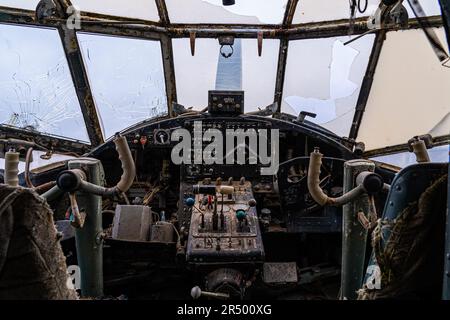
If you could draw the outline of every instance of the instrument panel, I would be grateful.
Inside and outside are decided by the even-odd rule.
[[[264,257],[264,252],[255,201],[252,192],[252,184],[248,181],[230,181],[222,185],[205,185],[202,181],[191,190],[196,194],[185,196],[185,207],[190,213],[190,228],[187,246],[187,261],[191,263],[221,262],[232,261],[251,262],[262,261]]]

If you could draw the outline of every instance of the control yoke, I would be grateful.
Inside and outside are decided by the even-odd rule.
[[[322,163],[322,159],[323,155],[320,153],[319,148],[315,148],[315,150],[311,153],[310,158],[308,174],[308,189],[313,199],[321,206],[340,206],[352,201],[364,193],[373,194],[380,192],[384,189],[388,189],[390,185],[384,184],[381,176],[375,173],[367,171],[361,172],[356,178],[356,186],[355,188],[339,197],[335,198],[330,197],[324,192],[320,186],[320,170]]]
[[[80,169],[67,170],[60,173],[56,180],[56,186],[43,195],[42,196],[48,200],[54,199],[55,198],[64,192],[72,193],[76,191],[83,191],[92,194],[102,196],[111,197],[120,195],[128,190],[131,186],[134,180],[136,173],[134,162],[126,138],[117,134],[114,141],[122,166],[123,173],[117,185],[113,187],[107,188],[93,184],[87,181],[86,173]]]

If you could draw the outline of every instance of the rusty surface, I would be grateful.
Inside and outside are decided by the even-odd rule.
[[[286,28],[287,28],[292,25],[293,19],[299,0],[289,0],[286,7],[285,15],[283,21],[283,27]]]
[[[383,45],[386,38],[386,31],[379,31],[376,35],[374,42],[366,71],[361,87],[355,110],[355,112],[350,132],[349,138],[356,139],[358,135],[358,133],[368,100],[369,96],[372,86],[376,69]]]
[[[81,51],[76,34],[75,30],[68,29],[65,25],[61,25],[58,29],[62,40],[63,47],[71,73],[71,74],[84,120],[86,124],[86,128],[92,145],[97,146],[104,142],[99,118],[88,79],[86,68],[83,60]]]
[[[410,148],[408,143],[404,143],[404,144],[395,145],[377,149],[370,150],[364,153],[363,156],[364,158],[368,158],[385,155],[393,154],[401,152],[409,152],[409,148]],[[447,135],[439,137],[434,137],[432,140],[433,147],[441,146],[450,144],[450,135]]]
[[[172,43],[171,39],[168,36],[164,35],[161,38],[161,47],[163,60],[163,64],[165,75],[165,79],[167,98],[168,108],[168,112],[169,116],[172,116],[172,106],[174,102],[177,102],[177,95],[175,74]]]
[[[277,112],[281,111],[282,100],[284,85],[284,81],[286,69],[287,55],[288,54],[289,42],[287,39],[281,39],[280,44],[278,62],[277,72],[276,77],[275,92],[274,101],[278,104],[278,108]]]
[[[160,23],[165,26],[169,25],[170,23],[169,15],[165,1],[166,0],[155,0],[158,11],[158,13],[160,17]]]
[[[24,147],[34,146],[34,144],[37,144],[46,148],[46,149],[64,153],[74,153],[78,155],[82,155],[88,152],[92,147],[88,144],[80,141],[72,140],[63,137],[47,135],[37,132],[29,130],[21,129],[5,125],[0,125],[0,145],[9,144],[4,140],[15,139],[26,141],[23,144]],[[29,144],[26,143],[27,140]]]

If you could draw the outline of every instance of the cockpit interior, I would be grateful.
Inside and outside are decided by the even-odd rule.
[[[387,299],[450,300],[450,219],[449,215],[450,69],[449,45],[450,1],[439,0],[135,0],[129,1],[71,0],[0,0],[0,300],[221,300],[368,300]]]

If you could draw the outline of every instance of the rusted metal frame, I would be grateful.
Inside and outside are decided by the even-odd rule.
[[[166,28],[151,22],[141,23],[141,21],[135,21],[135,23],[126,24],[118,18],[114,17],[88,13],[81,16],[81,27],[80,31],[92,33],[101,33],[107,35],[130,37],[144,39],[160,39],[160,34],[166,32]],[[49,19],[42,23],[35,20],[35,11],[13,9],[4,7],[0,7],[0,23],[8,23],[22,25],[41,27],[52,27],[56,28],[61,24],[66,22],[66,19],[61,19],[55,18]]]
[[[287,6],[284,17],[282,25],[281,35],[278,59],[278,63],[276,77],[275,90],[274,97],[274,101],[278,106],[277,112],[281,112],[282,99],[284,88],[285,75],[286,71],[287,57],[288,53],[289,43],[288,39],[284,35],[285,31],[292,25],[293,17],[299,0],[288,0]]]
[[[372,86],[376,69],[384,42],[386,38],[386,31],[382,30],[377,32],[374,42],[369,60],[365,74],[362,82],[360,91],[356,105],[355,112],[349,136],[352,140],[357,138],[359,129],[361,124],[363,115],[368,101],[369,96]]]
[[[94,147],[99,145],[104,142],[100,120],[94,100],[88,78],[86,67],[84,63],[79,43],[77,38],[75,29],[69,29],[66,23],[60,23],[57,28],[60,35],[63,47],[67,60],[83,116],[91,143]],[[67,7],[71,5],[69,1],[60,0],[59,3],[64,11],[66,12]]]
[[[165,33],[160,35],[160,39],[162,55],[165,78],[165,83],[167,99],[168,111],[169,117],[173,116],[172,107],[173,103],[177,101],[177,97],[176,82],[174,66],[174,60],[172,43],[172,39]],[[160,18],[160,22],[162,26],[167,27],[170,25],[170,20],[165,0],[155,0],[158,11]]]
[[[291,26],[293,21],[293,19],[299,0],[289,0],[287,4],[285,13],[282,25],[283,25],[283,28],[287,28]]]
[[[166,0],[155,0],[158,12],[160,19],[160,23],[165,26],[167,26],[170,24],[170,20],[167,7],[165,1]]]
[[[57,152],[68,153],[66,152],[75,153],[81,155],[85,154],[91,149],[90,145],[81,141],[74,140],[70,140],[64,137],[55,136],[49,135],[42,133],[14,127],[6,125],[0,125],[0,140],[14,139],[27,141],[35,143],[48,149]]]
[[[108,15],[104,14],[88,12],[84,12],[80,12],[82,20],[82,23],[87,22],[88,24],[90,20],[97,21],[107,21],[111,23],[126,25],[132,25],[134,24],[139,25],[152,26],[156,27],[162,24],[159,22],[153,21],[134,18],[130,18],[117,16]]]
[[[161,47],[163,63],[164,70],[165,76],[166,92],[167,96],[168,112],[169,116],[173,116],[172,108],[173,102],[177,102],[177,95],[175,73],[174,62],[172,42],[172,39],[166,35],[161,35]]]
[[[277,112],[280,112],[281,110],[282,99],[284,88],[285,77],[289,42],[287,38],[280,39],[280,46],[279,50],[278,63],[276,77],[275,89],[274,102],[278,103],[278,108]]]
[[[90,33],[109,36],[124,37],[145,40],[160,40],[163,35],[160,31],[155,31],[151,28],[134,28],[134,26],[130,26],[125,29],[121,26],[115,25],[106,25],[103,23],[97,23],[88,25],[84,24],[81,24],[80,32]]]
[[[167,33],[172,38],[189,37],[191,32],[195,32],[197,38],[214,38],[224,34],[233,34],[237,37],[246,38],[257,38],[258,32],[262,31],[265,38],[283,38],[286,34],[290,40],[316,38],[333,37],[347,35],[349,31],[348,20],[346,19],[324,22],[318,22],[292,25],[284,29],[282,25],[253,25],[231,24],[226,25],[222,24],[171,24],[167,28],[151,21],[137,20],[130,23],[125,18],[82,12],[82,26],[84,31],[89,32],[92,28],[98,33],[103,26],[105,34],[119,35],[136,37],[145,39],[153,33]],[[44,24],[40,24],[34,21],[34,11],[14,9],[4,7],[0,7],[0,22],[34,25],[39,26],[54,26],[58,22],[49,20]],[[354,35],[362,34],[368,30],[366,23],[367,18],[359,18],[355,20]],[[436,27],[442,26],[442,20],[441,16],[428,17],[431,26]],[[410,19],[408,29],[420,28],[417,19]]]
[[[280,38],[284,32],[281,25],[244,25],[230,24],[226,25],[218,24],[172,24],[167,28],[170,38],[184,38],[189,37],[191,33],[195,33],[196,38],[216,38],[223,35],[232,35],[238,38],[257,38],[258,34],[262,32],[265,38]]]
[[[403,144],[395,145],[377,149],[370,150],[364,153],[363,156],[365,158],[369,158],[386,155],[394,154],[402,152],[406,152],[409,151],[409,147],[407,143]],[[433,145],[434,147],[446,145],[450,144],[450,135],[444,135],[446,136],[434,137],[433,140]]]
[[[344,36],[349,35],[350,28],[347,19],[325,22],[300,24],[291,26],[290,28],[286,30],[286,34],[289,40],[321,38]],[[352,35],[359,35],[369,31],[366,22],[367,18],[359,18],[355,20],[354,29]],[[421,27],[417,19],[415,18],[409,20],[409,24],[407,28],[391,28],[383,29],[385,32],[412,29],[417,29]],[[432,27],[442,27],[443,24],[441,16],[428,17],[429,25]]]

